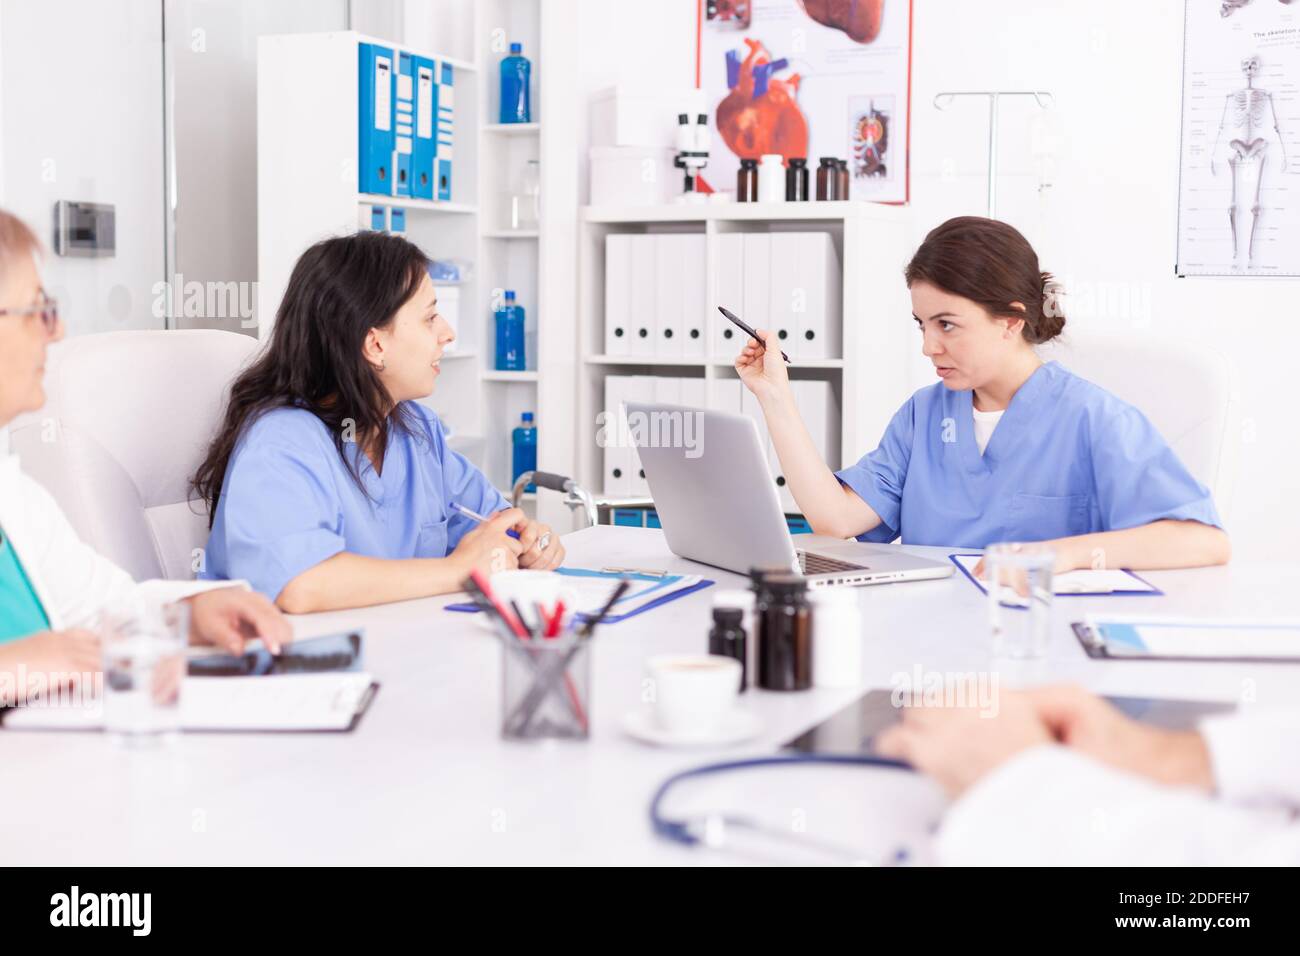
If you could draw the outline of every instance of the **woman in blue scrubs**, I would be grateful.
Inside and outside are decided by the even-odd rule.
[[[1057,337],[1064,326],[1050,274],[1041,272],[1036,254],[1021,234],[1003,222],[962,216],[932,230],[905,270],[923,350],[941,381],[915,392],[897,412],[877,447],[854,465],[833,473],[820,458],[796,408],[783,362],[764,359],[780,353],[774,333],[759,330],[764,345],[751,339],[734,363],[743,381],[760,402],[790,490],[815,532],[866,541],[981,548],[998,541],[1046,541],[1056,553],[1058,571],[1102,566],[1141,569],[1188,567],[1226,563],[1231,549],[1210,494],[1190,474],[1141,412],[1054,362],[1043,363],[1032,347]]]
[[[306,251],[293,269],[267,349],[234,383],[223,423],[195,477],[195,488],[208,504],[212,527],[201,578],[242,578],[290,612],[301,613],[363,606],[456,591],[472,569],[557,568],[565,554],[558,535],[511,507],[480,471],[446,444],[438,417],[416,401],[433,393],[443,351],[455,334],[440,315],[422,251],[399,236],[369,232],[322,241]],[[452,509],[453,502],[490,519],[480,524]]]

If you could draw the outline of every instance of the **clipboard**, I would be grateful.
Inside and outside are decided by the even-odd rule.
[[[603,571],[575,568],[558,568],[555,573],[572,577],[607,579],[612,583],[627,578],[636,581],[651,583],[651,587],[621,598],[602,621],[602,625],[619,623],[714,585],[715,581],[702,578],[691,584],[674,589],[672,585],[687,576]],[[446,605],[444,610],[467,613],[479,613],[480,609],[473,603],[464,602]],[[620,604],[626,604],[640,601],[635,607],[619,614],[616,610]],[[595,615],[584,612],[576,612],[574,616],[578,621],[586,620]]]
[[[1098,597],[1121,596],[1165,596],[1163,591],[1136,573],[1128,569],[1117,569],[1142,586],[1129,589],[1119,589],[1100,591],[1078,591],[1066,590],[1053,592],[1053,597]],[[958,559],[967,558],[979,558],[983,556],[978,553],[951,553],[949,558],[959,571],[984,594],[988,594],[987,587]]]
[[[367,673],[350,671],[326,674],[238,677],[186,677],[181,690],[181,730],[183,734],[299,733],[348,733],[355,730],[382,686]],[[23,731],[46,732],[103,732],[103,706],[26,706],[0,709],[0,723],[6,733]],[[317,708],[310,716],[274,710],[281,687],[304,680],[321,685],[315,692]],[[187,695],[202,697],[201,706],[186,708]],[[349,711],[336,706],[341,698],[348,702]]]
[[[1146,617],[1127,621],[1109,618],[1090,617],[1069,625],[1089,658],[1116,661],[1180,661],[1228,663],[1281,663],[1300,664],[1300,621],[1210,620]],[[1240,647],[1260,653],[1218,653],[1216,641],[1240,641]],[[1289,653],[1269,652],[1268,644],[1275,641],[1289,641]],[[1170,652],[1169,644],[1183,643],[1183,653]]]

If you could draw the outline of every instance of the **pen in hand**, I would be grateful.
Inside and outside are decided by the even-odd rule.
[[[751,327],[737,316],[726,308],[718,306],[719,312],[730,321],[747,334],[762,348],[766,349],[766,344],[759,336],[756,330]],[[782,350],[780,353],[782,358],[787,365],[792,364],[788,355]]]
[[[460,514],[480,524],[489,520],[488,518],[456,502],[450,502],[449,507]],[[520,536],[518,532],[513,528],[509,528],[506,533],[509,536],[518,540]]]

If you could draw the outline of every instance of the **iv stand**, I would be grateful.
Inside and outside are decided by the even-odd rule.
[[[987,97],[989,105],[988,185],[987,190],[988,218],[995,218],[996,206],[998,121],[999,101],[1001,97],[1033,97],[1039,109],[1049,109],[1054,101],[1051,93],[1040,91],[956,91],[937,94],[932,102],[937,110],[947,110],[955,97]]]

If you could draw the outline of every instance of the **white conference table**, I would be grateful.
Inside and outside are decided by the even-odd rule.
[[[361,626],[366,632],[366,667],[383,686],[355,731],[341,734],[184,735],[167,749],[130,753],[97,733],[0,732],[5,788],[0,843],[7,864],[664,864],[740,862],[736,855],[682,848],[655,838],[648,824],[647,803],[660,782],[675,771],[717,760],[770,753],[871,688],[888,688],[919,666],[926,672],[996,672],[982,594],[959,573],[950,579],[859,588],[865,661],[859,688],[785,693],[750,690],[741,701],[764,721],[762,735],[738,747],[701,751],[660,750],[623,735],[620,718],[639,704],[644,660],[653,653],[705,651],[713,588],[600,631],[593,645],[592,733],[588,742],[503,742],[499,736],[500,645],[469,615],[443,611],[448,597],[295,618],[299,637]],[[1286,706],[1300,692],[1300,666],[1094,661],[1087,658],[1066,625],[1084,611],[1300,616],[1300,565],[1234,566],[1148,574],[1165,597],[1058,598],[1048,659],[1033,674],[1004,672],[1005,681],[1072,680],[1105,694],[1229,701],[1260,707]],[[925,837],[945,805],[938,788],[916,775],[881,769],[800,767],[750,770],[685,785],[670,807],[742,811],[768,824],[854,847],[872,859],[906,845],[917,862],[929,858]],[[677,559],[657,530],[599,527],[566,535],[569,565],[639,567],[704,573],[723,586],[745,586],[744,578]],[[909,548],[942,559],[945,549]]]

